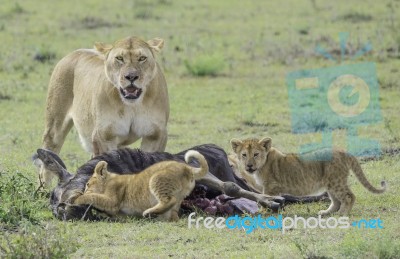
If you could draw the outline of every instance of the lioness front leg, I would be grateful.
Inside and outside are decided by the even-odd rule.
[[[104,130],[100,130],[100,129],[94,131],[92,137],[92,149],[93,147],[92,156],[94,157],[104,153],[111,150],[115,150],[118,148],[115,137],[110,137],[113,135],[108,133],[110,131]]]
[[[116,199],[112,199],[103,194],[92,193],[90,194],[84,194],[78,197],[74,200],[72,202],[73,204],[78,205],[91,205],[100,210],[112,216],[114,216],[118,214],[119,210],[119,205],[117,200]]]
[[[146,136],[142,138],[141,147],[142,150],[148,152],[154,152],[158,151],[161,152],[165,150],[167,142],[167,130],[158,130],[155,134],[148,136]]]

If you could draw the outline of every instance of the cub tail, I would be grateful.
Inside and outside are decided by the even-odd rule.
[[[387,188],[386,181],[381,181],[381,187],[382,188],[378,189],[371,184],[366,177],[358,161],[355,157],[351,156],[349,156],[350,160],[350,167],[353,172],[357,178],[364,187],[371,192],[376,194],[380,194],[385,192]]]
[[[191,169],[195,179],[200,179],[202,178],[208,173],[209,169],[208,164],[204,156],[197,151],[193,150],[188,150],[185,155],[185,159],[186,163],[189,163],[190,162],[192,158],[194,158],[200,163],[200,167],[199,168],[193,167],[191,167]]]

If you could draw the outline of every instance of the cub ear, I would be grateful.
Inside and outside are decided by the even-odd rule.
[[[94,44],[94,48],[100,53],[104,55],[107,55],[113,47],[111,44],[107,44],[99,42],[97,42]]]
[[[147,41],[147,42],[152,49],[158,52],[160,52],[164,45],[164,40],[160,38],[155,38],[153,39]]]
[[[241,140],[237,139],[233,139],[230,141],[232,149],[236,154],[238,152],[240,147],[242,146],[243,142]]]
[[[103,161],[99,161],[101,162],[98,162],[94,170],[94,173],[99,175],[100,177],[105,178],[106,178],[107,174],[107,164],[108,166],[107,162]]]
[[[272,139],[267,137],[262,139],[258,142],[258,143],[265,148],[266,152],[267,151],[271,148],[272,144]]]

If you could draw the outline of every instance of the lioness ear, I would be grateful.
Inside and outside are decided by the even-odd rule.
[[[103,178],[106,178],[107,174],[107,162],[103,161],[99,161],[101,162],[98,162],[95,168],[94,173],[97,174]]]
[[[147,42],[153,50],[158,51],[156,52],[160,52],[164,45],[164,40],[160,38],[156,38],[152,39],[147,41]]]
[[[99,42],[97,42],[94,44],[94,48],[99,52],[104,55],[108,54],[108,52],[114,47],[110,44],[107,44]]]
[[[236,154],[238,151],[239,147],[241,147],[243,143],[241,140],[237,139],[233,139],[230,141],[232,149]]]
[[[258,142],[258,143],[265,148],[266,152],[267,151],[271,148],[272,144],[272,139],[267,137],[262,139]]]

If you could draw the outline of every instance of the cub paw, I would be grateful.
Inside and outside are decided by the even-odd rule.
[[[178,221],[179,220],[179,216],[177,211],[172,211],[171,213],[171,217],[170,215],[169,221],[174,222]]]
[[[331,212],[327,210],[322,210],[318,212],[318,215],[325,216],[331,214]]]
[[[75,204],[76,199],[82,195],[83,195],[83,192],[79,191],[77,191],[71,196],[70,196],[66,203],[73,204]]]
[[[142,215],[144,218],[153,218],[154,216],[152,213],[151,209],[148,209],[144,211]]]

